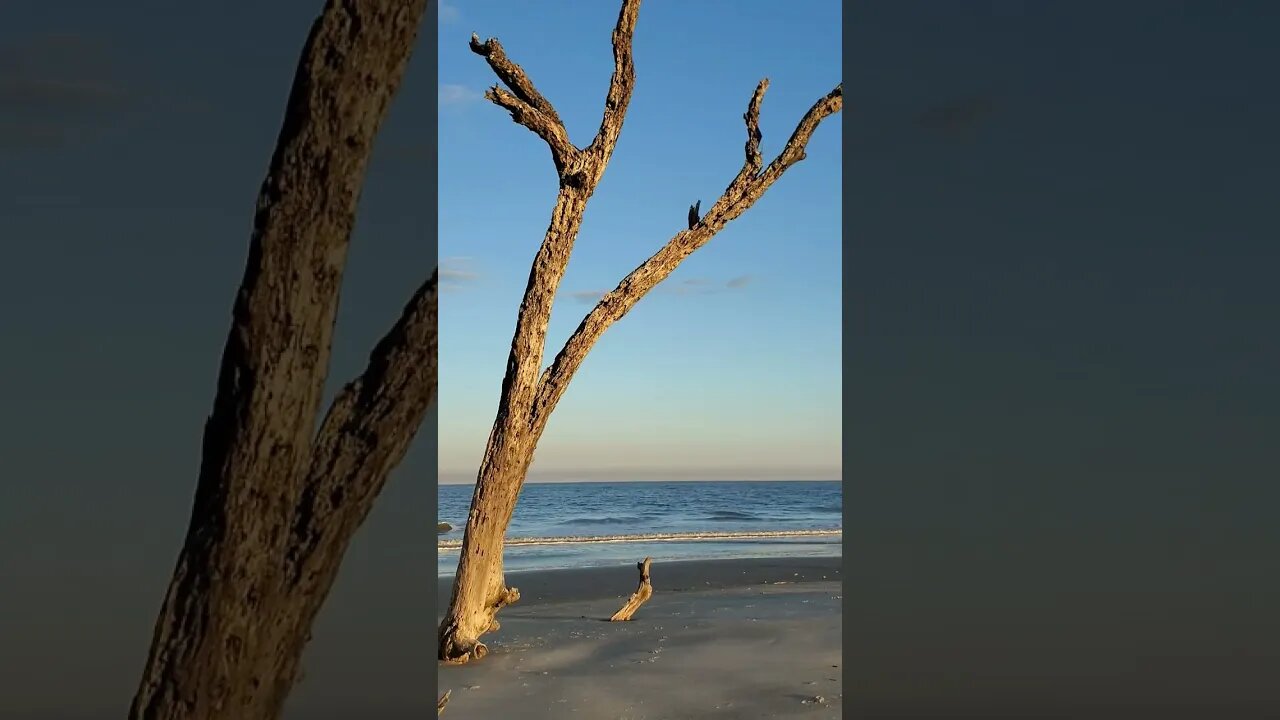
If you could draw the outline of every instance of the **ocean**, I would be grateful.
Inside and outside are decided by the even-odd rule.
[[[841,556],[842,496],[839,481],[735,482],[622,482],[532,483],[524,485],[507,537],[503,567],[508,571],[599,566],[634,563],[646,556],[667,561],[676,560],[790,556]],[[439,521],[453,525],[453,530],[438,535],[438,571],[441,576],[454,574],[473,489],[472,485],[441,485],[438,491]]]

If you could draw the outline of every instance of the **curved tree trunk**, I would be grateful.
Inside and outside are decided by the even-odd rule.
[[[562,187],[550,226],[534,266],[560,269],[559,273],[533,273],[514,336],[508,368],[501,395],[500,410],[493,427],[479,474],[466,526],[448,615],[440,627],[439,659],[457,663],[481,657],[487,652],[479,636],[497,629],[496,612],[519,599],[518,591],[505,586],[502,551],[503,539],[531,463],[538,436],[531,429],[531,412],[538,382],[538,363],[528,358],[541,358],[547,326],[544,319],[548,316],[585,208],[587,193],[581,189]]]
[[[786,170],[804,158],[806,144],[822,120],[842,109],[842,86],[838,86],[809,109],[778,156],[766,166],[760,152],[759,110],[768,82],[757,85],[744,116],[747,132],[744,165],[723,193],[702,218],[696,217],[697,204],[688,218],[688,230],[682,230],[597,302],[546,370],[540,372],[552,304],[565,271],[588,202],[603,175],[619,137],[635,84],[632,43],[641,0],[624,0],[612,35],[615,65],[598,133],[586,148],[576,148],[551,103],[539,93],[522,68],[508,59],[500,42],[471,37],[471,51],[484,57],[506,89],[495,86],[484,97],[509,112],[513,120],[538,135],[547,145],[561,183],[550,225],[533,263],[513,338],[497,414],[478,475],[464,535],[450,603],[439,629],[438,659],[457,664],[482,657],[488,652],[480,637],[498,628],[496,615],[503,607],[519,599],[519,592],[506,586],[503,571],[504,537],[539,439],[551,414],[579,367],[600,336],[688,257],[753,205]]]
[[[366,371],[341,391],[317,430],[317,417],[327,373],[341,278],[365,170],[375,136],[407,65],[425,8],[425,0],[330,0],[313,26],[299,62],[277,146],[259,196],[248,258],[222,360],[213,411],[205,426],[202,462],[188,531],[156,627],[144,674],[129,713],[133,720],[274,720],[300,672],[300,659],[314,619],[330,589],[350,539],[368,513],[389,472],[402,458],[434,396],[436,381],[436,278],[434,273],[411,298],[398,322],[373,351]]]

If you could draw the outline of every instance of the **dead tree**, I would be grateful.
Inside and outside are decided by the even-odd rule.
[[[157,621],[147,663],[129,714],[133,720],[274,720],[300,673],[300,660],[314,620],[331,587],[352,536],[364,520],[391,470],[401,461],[436,392],[437,279],[434,272],[413,295],[398,320],[372,351],[366,370],[341,390],[317,427],[349,239],[374,138],[408,63],[425,9],[425,0],[329,0],[312,28],[299,61],[277,145],[259,195],[245,271],[234,305],[232,326],[223,353],[212,414],[205,425],[199,478],[187,534]]]
[[[638,588],[630,597],[625,605],[610,618],[610,622],[617,622],[630,621],[637,610],[650,599],[653,593],[650,575],[651,558],[647,557],[637,565],[640,575]]]
[[[838,86],[809,109],[778,156],[765,166],[760,151],[759,111],[768,82],[757,85],[744,116],[747,132],[744,166],[713,205],[687,229],[681,231],[599,300],[545,371],[540,372],[552,304],[575,242],[587,203],[603,174],[618,140],[635,82],[632,42],[641,0],[624,0],[612,37],[615,64],[598,133],[585,148],[574,145],[553,106],[537,89],[521,67],[509,59],[498,40],[472,37],[469,47],[487,62],[506,89],[495,84],[484,97],[509,112],[514,121],[535,133],[548,145],[560,184],[548,229],[534,259],[512,341],[498,409],[477,478],[449,606],[439,629],[439,659],[448,662],[467,662],[488,652],[479,637],[497,628],[496,615],[501,608],[519,599],[518,591],[505,585],[502,559],[504,538],[538,441],[555,406],[596,340],[692,253],[755,203],[785,171],[805,157],[805,146],[822,120],[842,109],[842,88]]]

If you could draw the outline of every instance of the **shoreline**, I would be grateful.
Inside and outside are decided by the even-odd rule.
[[[484,638],[491,652],[483,660],[459,666],[438,665],[439,690],[452,692],[444,717],[462,720],[507,716],[544,720],[611,718],[669,720],[715,717],[802,717],[836,720],[842,712],[841,639],[842,556],[787,558],[783,557],[666,561],[655,557],[651,569],[654,594],[629,623],[605,622],[635,589],[639,576],[634,562],[618,566],[506,573],[510,584],[520,590],[521,600],[499,614],[500,629]],[[439,617],[448,603],[453,577],[438,577]]]
[[[564,550],[538,546],[518,546],[505,549],[505,573],[549,572],[631,566],[640,559],[647,556],[668,564],[679,562],[734,562],[742,560],[817,560],[842,557],[842,546],[839,536],[820,539],[809,538],[785,541],[721,541],[657,543],[645,542],[563,546]],[[459,549],[437,549],[437,578],[453,578],[459,559]]]
[[[652,572],[655,591],[686,592],[693,590],[723,590],[757,585],[829,581],[840,582],[842,555],[799,557],[750,557],[726,559],[697,559],[664,561],[660,558],[653,558]],[[521,600],[511,608],[542,604],[595,600],[617,597],[624,600],[634,589],[639,576],[634,563],[644,558],[618,565],[571,568],[506,570],[507,581],[521,592]],[[437,623],[450,600],[454,574],[437,577]]]

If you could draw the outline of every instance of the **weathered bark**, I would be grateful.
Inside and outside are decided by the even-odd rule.
[[[548,368],[539,375],[552,303],[568,262],[588,202],[602,177],[618,140],[636,81],[631,46],[641,0],[624,0],[613,34],[615,66],[598,132],[586,148],[575,147],[550,102],[538,92],[521,67],[509,60],[498,41],[471,39],[471,50],[485,58],[507,90],[494,86],[485,97],[511,114],[511,118],[546,141],[559,177],[559,192],[550,223],[533,264],[517,320],[497,413],[477,478],[449,606],[439,631],[439,659],[448,662],[467,662],[488,652],[479,637],[497,628],[496,615],[501,608],[519,598],[518,592],[505,586],[502,561],[504,537],[540,437],[550,414],[588,352],[605,330],[627,312],[682,261],[750,207],[790,167],[804,158],[804,149],[820,122],[843,107],[840,86],[816,103],[802,119],[781,153],[766,168],[760,155],[759,109],[768,81],[762,81],[751,98],[745,118],[748,134],[745,165],[712,207],[605,295],[586,317]]]
[[[653,594],[650,575],[651,558],[646,557],[643,561],[637,564],[640,575],[638,588],[630,597],[625,605],[610,618],[610,622],[630,621],[635,613]]]
[[[434,272],[412,297],[398,321],[373,351],[366,370],[339,393],[317,430],[316,423],[327,373],[341,279],[365,170],[375,136],[407,65],[425,7],[425,0],[330,0],[313,26],[300,59],[273,158],[259,196],[248,258],[222,360],[213,411],[205,426],[202,461],[188,531],[156,625],[147,664],[129,716],[137,720],[277,719],[300,672],[300,659],[314,619],[330,589],[347,545],[418,429],[435,392],[437,280]]]

